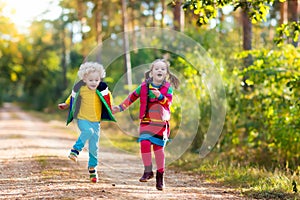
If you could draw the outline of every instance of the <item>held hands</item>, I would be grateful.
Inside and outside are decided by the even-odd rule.
[[[158,98],[159,98],[161,94],[161,93],[158,89],[154,88],[152,88],[150,89],[157,99]],[[120,112],[121,112],[120,107],[118,106],[112,106],[112,114],[114,114]]]
[[[58,103],[58,107],[60,110],[64,110],[68,108],[70,106],[68,104],[64,103],[60,103],[59,105]]]
[[[112,106],[112,113],[114,114],[120,112],[120,107],[118,106]]]

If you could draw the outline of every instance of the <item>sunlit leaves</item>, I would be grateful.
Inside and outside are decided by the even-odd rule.
[[[255,23],[260,22],[264,20],[265,21],[271,5],[274,3],[274,0],[266,0],[262,1],[252,0],[243,1],[237,0],[205,0],[207,1],[199,0],[186,0],[183,7],[185,11],[190,10],[192,10],[195,15],[198,16],[197,24],[200,26],[207,24],[212,18],[216,18],[217,16],[218,9],[222,8],[227,5],[227,6],[231,6],[234,7],[234,11],[235,11],[239,8],[243,9],[247,11],[249,16],[252,21],[252,23]],[[282,3],[285,0],[281,0]]]
[[[252,132],[257,132],[264,137],[260,138],[261,145],[265,145],[265,153],[272,155],[276,154],[278,162],[284,162],[288,160],[291,168],[297,165],[299,155],[297,147],[300,138],[299,133],[300,122],[299,118],[300,112],[299,100],[300,92],[300,51],[291,45],[286,45],[281,48],[276,50],[263,49],[244,52],[237,56],[241,59],[251,54],[254,60],[253,64],[240,73],[240,77],[249,77],[246,81],[251,86],[252,90],[243,94],[240,101],[243,102],[242,112],[247,114],[247,121],[243,122],[251,134],[245,142],[254,146],[258,145],[258,141],[253,140]]]
[[[198,16],[197,24],[200,26],[204,24],[207,24],[211,18],[215,18],[217,15],[217,10],[213,2],[214,1],[195,1],[191,0],[193,1],[188,1],[184,4],[183,9],[186,10],[192,10],[194,14]]]
[[[252,23],[256,23],[262,21],[266,21],[266,18],[268,13],[270,9],[270,7],[262,3],[257,6],[257,9],[253,9],[249,14],[252,21]]]
[[[300,25],[300,21],[296,21],[298,22],[294,22],[283,24],[276,29],[276,38],[275,36],[274,41],[278,46],[282,46],[284,43],[284,41],[291,39],[295,42],[299,42]]]
[[[10,74],[10,78],[12,82],[16,82],[18,80],[17,75],[15,72],[13,72]]]
[[[13,66],[12,65],[10,72],[11,70],[10,75],[10,79],[13,83],[14,82],[18,81],[20,76],[21,76],[21,74],[24,70],[23,66],[17,64]]]
[[[9,96],[13,95],[16,96],[16,87],[19,83],[20,77],[20,73],[22,73],[23,68],[19,64],[23,58],[19,48],[19,43],[22,39],[17,30],[15,26],[12,22],[11,19],[5,16],[3,11],[5,4],[3,4],[3,1],[0,1],[0,75],[0,106],[3,100],[7,100]]]

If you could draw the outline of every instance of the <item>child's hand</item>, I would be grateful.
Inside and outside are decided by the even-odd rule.
[[[157,99],[160,95],[161,94],[159,90],[155,88],[151,88],[152,93],[156,96]]]
[[[59,105],[58,103],[58,107],[60,110],[64,110],[68,108],[70,106],[68,104],[64,103],[60,103]]]
[[[112,113],[114,114],[118,112],[120,112],[120,107],[118,106],[112,106]]]

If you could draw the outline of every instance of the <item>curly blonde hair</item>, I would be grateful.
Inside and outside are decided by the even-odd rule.
[[[82,64],[81,63],[79,70],[77,74],[78,76],[81,80],[87,75],[90,73],[94,72],[98,72],[100,76],[101,79],[105,78],[106,74],[104,67],[100,64],[95,62],[86,62]]]

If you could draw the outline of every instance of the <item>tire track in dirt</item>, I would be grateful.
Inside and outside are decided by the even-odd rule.
[[[74,127],[65,128],[65,123],[56,121],[45,122],[30,115],[12,104],[6,103],[0,110],[0,199],[132,199],[240,199],[245,199],[236,192],[228,188],[204,182],[200,177],[176,172],[171,170],[167,170],[165,178],[166,188],[164,191],[157,191],[155,187],[155,180],[153,179],[146,183],[140,183],[138,180],[141,175],[143,170],[140,159],[136,156],[110,148],[104,148],[100,145],[99,183],[93,184],[89,182],[87,170],[87,158],[88,154],[86,151],[82,152],[79,158],[79,162],[76,164],[68,160],[67,156],[69,149],[73,144],[76,138],[75,136],[66,132],[74,131]],[[105,140],[102,134],[100,140]]]

